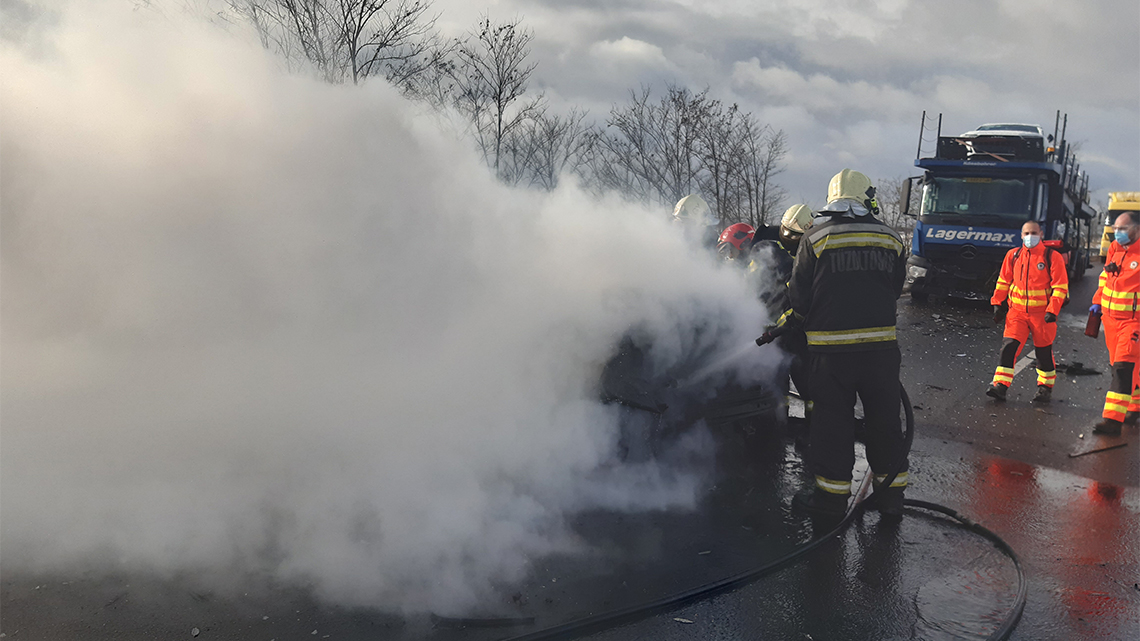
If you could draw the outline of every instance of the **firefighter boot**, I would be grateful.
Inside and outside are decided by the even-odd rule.
[[[1009,387],[1000,383],[995,383],[986,391],[986,395],[991,397],[999,401],[1005,401]]]
[[[864,505],[868,510],[878,510],[883,517],[897,518],[902,516],[904,495],[905,487],[896,487],[881,488],[876,487],[872,494],[865,500]]]
[[[814,517],[841,519],[845,514],[850,493],[839,494],[831,493],[816,487],[809,491],[796,495],[793,500],[793,507],[800,509]]]
[[[1093,431],[1096,434],[1111,436],[1120,436],[1122,429],[1122,422],[1111,418],[1105,418],[1094,426]]]
[[[1140,412],[1130,411],[1125,414],[1123,422],[1124,425],[1135,426],[1140,422]]]
[[[1033,402],[1042,403],[1046,403],[1050,402],[1052,388],[1045,385],[1039,385],[1036,393],[1032,400]]]

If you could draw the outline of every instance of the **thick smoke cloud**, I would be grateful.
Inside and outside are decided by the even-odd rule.
[[[335,602],[412,611],[459,612],[475,606],[503,582],[518,580],[537,556],[581,549],[565,522],[569,514],[591,508],[637,510],[691,507],[698,498],[698,473],[653,463],[621,464],[617,457],[617,411],[596,401],[598,375],[617,341],[632,326],[655,338],[654,361],[665,368],[700,342],[737,354],[766,320],[744,278],[690,247],[662,212],[649,212],[617,201],[595,202],[570,186],[551,195],[515,192],[496,183],[463,139],[380,84],[337,88],[284,72],[252,41],[200,24],[109,4],[45,17],[41,34],[3,41],[0,189],[2,196],[2,534],[5,571],[87,571],[203,572],[231,579],[252,574],[310,587]],[[750,381],[765,375],[765,365],[748,353],[732,361],[735,375]]]

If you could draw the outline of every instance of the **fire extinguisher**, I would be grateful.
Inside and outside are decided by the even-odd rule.
[[[1085,335],[1094,338],[1098,337],[1101,324],[1101,311],[1099,305],[1090,306],[1089,314],[1085,329]]]

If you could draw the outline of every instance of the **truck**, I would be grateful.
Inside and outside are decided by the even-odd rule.
[[[929,123],[924,111],[915,164],[924,174],[904,180],[902,200],[905,215],[916,216],[905,285],[914,301],[922,302],[932,295],[988,301],[994,289],[1005,253],[1021,243],[1020,230],[1025,221],[1034,220],[1041,224],[1044,245],[1054,248],[1065,262],[1071,280],[1078,280],[1089,265],[1091,241],[1099,237],[1099,225],[1094,233],[1091,222],[1099,217],[1089,201],[1089,176],[1081,170],[1071,146],[1065,139],[1068,118],[1058,111],[1053,134],[1046,135],[1039,125],[1019,123],[990,123],[956,136],[942,136],[942,114],[938,119],[935,149],[924,150]],[[911,212],[911,194],[915,185],[921,186],[921,202],[918,213]]]
[[[1110,192],[1104,225],[1104,231],[1100,246],[1099,255],[1102,263],[1106,260],[1109,247],[1114,238],[1113,227],[1116,218],[1125,211],[1133,211],[1140,212],[1140,191],[1131,192]]]

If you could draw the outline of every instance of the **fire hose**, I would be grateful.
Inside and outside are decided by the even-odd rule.
[[[561,639],[571,639],[635,622],[656,614],[668,612],[685,605],[738,589],[790,565],[839,535],[864,511],[863,500],[874,476],[868,471],[841,521],[829,532],[797,547],[789,553],[773,561],[719,580],[652,601],[582,618],[510,638],[509,641],[549,641]],[[1020,619],[1026,602],[1028,585],[1021,563],[1013,549],[994,532],[960,514],[951,508],[927,501],[904,499],[904,506],[932,511],[949,517],[969,530],[989,540],[1003,553],[1011,559],[1017,573],[1018,581],[1017,595],[1013,606],[999,625],[987,638],[992,641],[1003,641],[1010,636]],[[899,383],[906,420],[904,457],[908,454],[914,437],[914,413],[908,395]],[[901,459],[883,481],[883,487],[889,487],[899,473],[902,463]]]

